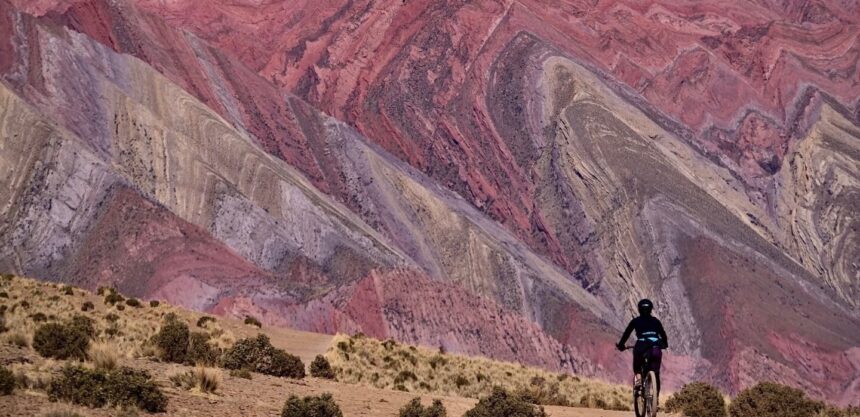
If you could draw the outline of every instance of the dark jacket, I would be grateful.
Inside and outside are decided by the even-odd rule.
[[[668,341],[667,336],[660,321],[656,318],[652,316],[640,316],[631,320],[624,332],[621,339],[617,345],[624,346],[631,333],[635,330],[638,341],[651,342],[664,349],[668,348]]]

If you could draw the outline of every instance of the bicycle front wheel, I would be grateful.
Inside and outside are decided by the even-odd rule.
[[[643,417],[657,417],[658,397],[656,375],[653,371],[650,371],[644,379],[643,384],[642,396],[644,400],[644,412]]]

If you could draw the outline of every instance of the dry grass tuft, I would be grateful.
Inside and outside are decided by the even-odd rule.
[[[30,336],[22,332],[18,331],[12,331],[5,335],[4,340],[5,338],[6,343],[16,346],[20,348],[28,348],[30,345]]]
[[[118,365],[120,356],[115,346],[109,343],[101,342],[91,344],[87,353],[88,360],[97,369],[108,371],[115,369]]]

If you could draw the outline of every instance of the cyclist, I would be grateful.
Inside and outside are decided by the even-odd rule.
[[[644,376],[639,374],[647,354],[651,368],[655,372],[657,393],[660,391],[660,369],[662,356],[661,349],[669,348],[666,334],[660,321],[651,315],[653,308],[653,303],[647,299],[643,299],[637,304],[639,316],[631,320],[616,347],[622,352],[625,348],[625,343],[635,329],[637,339],[633,351],[633,364],[634,374],[639,375],[639,382]]]

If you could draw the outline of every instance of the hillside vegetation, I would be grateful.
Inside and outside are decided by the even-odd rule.
[[[326,410],[335,404],[347,410],[356,404],[340,402],[344,395],[362,397],[374,392],[380,399],[370,409],[393,409],[385,415],[396,415],[401,406],[416,404],[415,394],[444,399],[450,413],[468,411],[476,400],[503,392],[520,407],[543,405],[625,409],[625,388],[563,374],[555,374],[518,365],[444,353],[434,350],[360,336],[337,335],[311,360],[286,352],[281,346],[301,346],[301,332],[284,334],[284,329],[261,327],[258,321],[213,317],[181,309],[162,302],[131,299],[110,288],[101,288],[95,293],[68,286],[6,275],[0,277],[0,342],[0,357],[13,400],[12,415],[32,415],[34,410],[74,409],[81,415],[113,415],[116,410],[135,414],[139,410],[177,412],[202,398],[210,405],[219,402],[245,409],[257,394],[285,384],[290,388],[270,393],[277,412],[295,414],[302,404],[316,404],[321,387],[336,394],[326,398]],[[16,407],[33,405],[25,411]],[[231,391],[249,391],[233,395]]]
[[[338,381],[362,384],[379,388],[442,395],[450,395],[477,398],[490,395],[496,386],[519,394],[536,404],[586,407],[628,411],[629,388],[561,373],[553,373],[517,364],[443,353],[438,350],[401,344],[391,340],[382,341],[359,334],[354,336],[337,335],[332,347],[326,355],[336,371]]]

